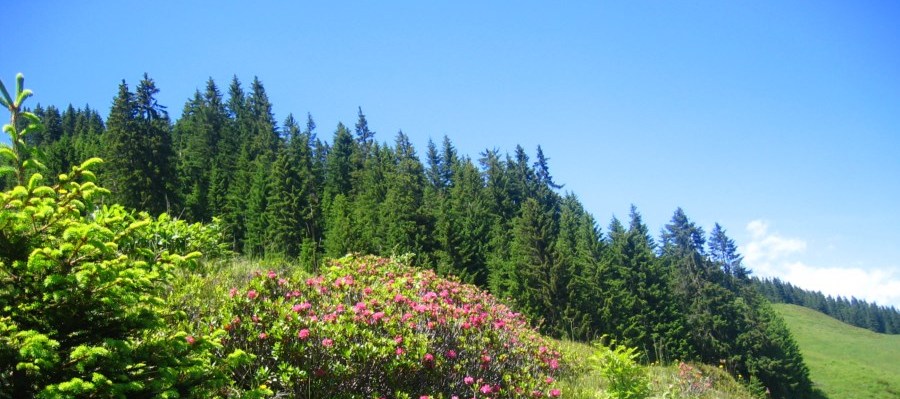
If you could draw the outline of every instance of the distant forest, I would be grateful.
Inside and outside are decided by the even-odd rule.
[[[573,193],[565,192],[550,174],[549,159],[538,146],[532,159],[520,145],[510,155],[487,149],[475,158],[458,153],[449,138],[429,143],[421,158],[405,133],[397,131],[391,144],[378,141],[361,108],[353,128],[338,122],[328,142],[322,139],[311,114],[300,120],[291,114],[278,124],[262,83],[254,77],[247,92],[236,76],[223,94],[212,78],[185,103],[180,118],[172,122],[164,106],[156,102],[156,83],[145,74],[133,90],[122,80],[107,119],[91,108],[37,106],[33,111],[44,121],[44,132],[29,136],[30,144],[42,151],[51,176],[96,155],[106,160],[98,175],[100,184],[112,191],[109,201],[154,214],[165,212],[188,221],[221,224],[234,251],[250,257],[297,262],[314,271],[325,257],[338,257],[350,252],[386,255],[415,253],[414,263],[486,288],[524,313],[546,334],[580,340],[604,337],[641,350],[645,361],[696,360],[720,366],[757,388],[768,387],[773,397],[805,397],[812,387],[797,345],[784,324],[752,283],[735,244],[717,223],[708,235],[679,208],[657,238],[651,235],[635,206],[624,221],[614,217],[603,231]]]
[[[854,298],[826,296],[818,291],[805,290],[777,278],[771,279],[764,279],[752,278],[753,283],[765,297],[774,303],[784,303],[802,306],[819,311],[834,318],[855,326],[868,329],[875,332],[889,334],[900,334],[900,312],[894,307],[881,306]]]

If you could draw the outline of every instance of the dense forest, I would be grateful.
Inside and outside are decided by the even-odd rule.
[[[212,78],[185,103],[180,117],[174,122],[155,97],[159,90],[146,73],[133,90],[122,80],[105,121],[95,109],[47,106],[32,109],[46,126],[41,133],[28,136],[28,144],[40,150],[53,177],[94,156],[106,160],[97,173],[100,184],[112,191],[107,201],[154,214],[167,213],[182,220],[218,224],[226,231],[231,249],[252,258],[297,260],[316,271],[326,258],[337,258],[349,253],[390,255],[412,253],[414,264],[483,287],[524,313],[541,331],[552,336],[588,341],[603,336],[640,350],[644,361],[696,360],[722,367],[753,386],[767,388],[773,397],[805,397],[811,389],[808,373],[793,337],[752,282],[734,243],[718,223],[708,234],[679,208],[657,238],[652,235],[635,206],[624,220],[613,218],[604,230],[573,194],[552,178],[548,156],[537,146],[533,158],[520,146],[510,154],[488,149],[474,158],[457,152],[449,138],[429,143],[422,158],[401,130],[390,143],[379,141],[361,108],[353,128],[338,122],[329,141],[323,140],[311,115],[301,121],[291,114],[278,124],[261,80],[254,78],[247,91],[236,76],[224,94]]]
[[[820,292],[807,290],[800,288],[776,278],[772,279],[764,279],[754,278],[751,280],[761,294],[774,303],[784,303],[798,305],[819,311],[834,318],[855,326],[868,329],[875,332],[889,334],[900,334],[900,311],[893,307],[881,306],[858,299],[854,297],[850,298],[827,296]]]

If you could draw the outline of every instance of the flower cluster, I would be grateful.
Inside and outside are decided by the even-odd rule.
[[[248,391],[264,385],[274,393],[297,397],[311,391],[322,397],[411,397],[481,398],[558,397],[562,393],[554,386],[563,359],[554,345],[530,328],[524,318],[473,286],[438,277],[432,271],[410,268],[390,259],[370,257],[347,257],[333,262],[322,274],[299,281],[281,278],[274,272],[258,273],[245,288],[231,290],[229,322],[224,326],[229,333],[222,343],[226,352],[250,354],[252,359],[234,370],[235,390]]]

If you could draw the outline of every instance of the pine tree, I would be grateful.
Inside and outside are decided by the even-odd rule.
[[[270,246],[277,252],[296,258],[305,252],[307,259],[315,268],[317,247],[320,233],[320,217],[318,213],[318,205],[309,134],[301,131],[292,115],[289,115],[283,124],[288,141],[286,146],[280,151],[274,164],[270,184],[269,205],[267,209],[270,225],[268,233]]]
[[[384,203],[381,205],[382,213],[381,217],[383,229],[385,230],[385,245],[392,253],[421,253],[425,248],[425,217],[423,208],[425,179],[424,168],[407,136],[401,130],[395,139],[393,170],[389,170],[386,174],[386,190]]]
[[[371,154],[365,157],[362,167],[354,172],[352,178],[353,184],[352,197],[353,223],[354,235],[359,239],[355,249],[360,252],[384,255],[388,255],[391,250],[387,243],[386,231],[381,227],[388,222],[383,219],[381,208],[386,198],[387,190],[387,179],[394,168],[394,156],[389,148],[376,142],[372,144],[369,150]]]
[[[534,198],[528,198],[522,205],[520,216],[514,220],[511,254],[513,284],[512,291],[508,293],[525,313],[536,319],[543,319],[540,325],[542,330],[549,332],[556,330],[559,326],[562,294],[561,290],[563,283],[559,278],[563,276],[553,258],[553,246],[555,235],[554,215],[546,213],[542,206]]]
[[[174,190],[174,177],[171,126],[165,108],[157,103],[155,96],[158,92],[154,81],[145,74],[134,93],[130,92],[125,81],[121,83],[109,117],[109,125],[104,138],[105,157],[108,163],[104,176],[117,201],[127,206],[156,214],[167,211],[177,204],[177,197]]]
[[[434,214],[435,220],[435,252],[438,259],[437,270],[443,273],[455,275],[470,283],[486,286],[488,282],[488,274],[487,262],[491,229],[497,216],[492,215],[484,191],[484,185],[481,175],[476,167],[468,158],[453,161],[455,171],[452,175],[449,191],[441,195],[441,206]]]
[[[561,296],[560,301],[562,305],[560,322],[556,328],[555,335],[568,337],[573,339],[590,340],[597,322],[595,309],[599,287],[595,278],[598,268],[601,245],[599,232],[592,217],[586,213],[574,194],[569,194],[562,200],[559,221],[559,232],[553,247],[554,261],[560,274],[557,284]]]
[[[374,141],[375,132],[370,130],[369,129],[367,120],[360,107],[358,109],[358,120],[355,126],[356,140],[360,148],[363,149],[363,153],[368,153],[369,147]]]
[[[340,194],[346,198],[350,195],[352,187],[352,182],[351,178],[354,171],[352,156],[356,150],[356,146],[349,132],[343,124],[339,123],[335,132],[332,144],[326,159],[326,164],[324,188],[324,195],[326,206],[330,205],[331,201]]]
[[[728,284],[730,288],[734,286],[735,281],[742,283],[747,282],[749,273],[742,265],[742,258],[737,252],[737,247],[733,240],[727,237],[723,228],[717,223],[716,223],[710,235],[709,244],[709,256],[711,261],[720,267],[728,279]]]
[[[338,258],[347,254],[355,250],[355,245],[357,239],[354,235],[351,220],[351,206],[344,194],[337,194],[333,199],[327,211],[328,213],[325,219],[326,227],[324,242],[325,256],[333,258]]]
[[[178,198],[175,192],[175,176],[172,142],[172,127],[165,107],[157,103],[155,96],[159,91],[156,87],[155,82],[145,73],[135,92],[135,104],[137,115],[137,123],[138,133],[143,140],[144,147],[136,149],[143,152],[140,157],[143,164],[142,172],[146,173],[147,185],[144,189],[142,209],[148,210],[152,215],[168,211],[176,207]]]

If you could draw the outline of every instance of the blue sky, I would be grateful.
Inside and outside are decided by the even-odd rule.
[[[653,231],[659,231],[678,206],[708,231],[718,221],[740,245],[748,265],[761,275],[781,276],[798,285],[836,295],[850,295],[900,307],[900,31],[900,3],[887,1],[495,2],[257,2],[83,2],[18,1],[5,7],[5,28],[16,38],[3,40],[0,77],[9,84],[20,71],[42,105],[88,104],[106,114],[122,78],[133,85],[147,71],[161,90],[158,100],[177,116],[191,94],[211,76],[224,89],[234,74],[248,86],[255,75],[263,81],[280,121],[290,112],[301,117],[310,112],[317,122],[319,135],[330,140],[337,122],[354,123],[360,105],[381,141],[390,141],[401,128],[423,154],[427,140],[449,135],[461,153],[475,157],[487,147],[510,153],[519,143],[533,155],[536,145],[544,147],[555,179],[576,193],[605,230],[611,216],[626,217],[630,203],[636,204]]]

